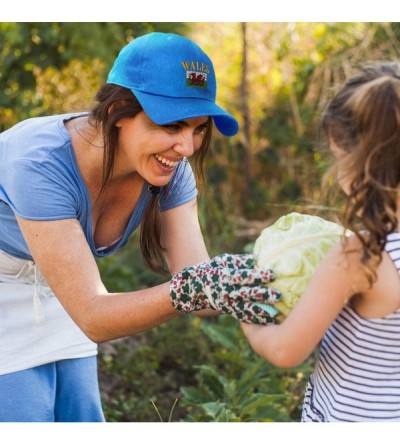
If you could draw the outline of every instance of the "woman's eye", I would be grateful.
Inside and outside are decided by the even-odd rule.
[[[175,132],[180,130],[180,126],[177,124],[167,124],[162,127],[170,131]]]
[[[203,125],[201,126],[197,128],[196,128],[195,132],[196,134],[205,135],[207,131],[208,127],[208,125]]]

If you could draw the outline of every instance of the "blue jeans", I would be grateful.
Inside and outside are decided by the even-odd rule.
[[[95,356],[84,358],[64,360],[0,376],[0,422],[104,422],[104,417],[101,405],[97,374],[97,360]]]

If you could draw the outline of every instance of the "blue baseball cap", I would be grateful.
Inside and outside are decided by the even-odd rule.
[[[234,136],[238,130],[238,123],[236,119],[216,104],[216,81],[213,65],[210,59],[199,46],[190,40],[178,34],[153,32],[134,39],[121,50],[108,76],[107,83],[111,83],[130,89],[134,94],[150,119],[158,125],[162,125],[186,119],[203,116],[212,116],[217,129],[225,136]]]

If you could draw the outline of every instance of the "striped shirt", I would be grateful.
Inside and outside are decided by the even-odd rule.
[[[340,421],[344,422],[379,421],[400,421],[400,309],[385,317],[368,319],[359,316],[348,304],[342,311],[326,333],[321,343],[316,368],[307,385],[303,406],[302,421],[327,422]],[[400,274],[400,233],[393,233],[388,236],[385,248]]]

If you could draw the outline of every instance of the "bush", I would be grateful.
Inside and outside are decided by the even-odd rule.
[[[151,422],[158,421],[209,422],[298,421],[306,380],[311,369],[312,359],[300,367],[289,371],[277,369],[253,353],[235,320],[227,316],[222,316],[215,319],[202,319],[190,316],[181,316],[144,334],[100,346],[100,382],[106,419],[111,422]]]

